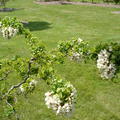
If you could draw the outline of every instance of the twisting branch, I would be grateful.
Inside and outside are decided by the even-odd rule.
[[[6,99],[6,104],[11,107],[15,115],[16,119],[17,120],[19,120],[19,118],[18,114],[17,114],[15,109],[13,105],[11,105]]]
[[[8,95],[12,92],[10,91],[12,91],[17,88],[21,86],[22,84],[26,83],[26,82],[30,75],[30,71],[32,62],[36,59],[33,58],[32,57],[28,63],[28,68],[27,75],[22,82],[17,84],[18,85],[13,85],[8,91],[7,93],[2,96],[2,100],[3,99]]]

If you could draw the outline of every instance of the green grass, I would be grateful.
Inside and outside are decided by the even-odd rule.
[[[24,21],[28,21],[31,23],[25,27],[27,27],[30,29],[32,33],[45,43],[49,50],[56,47],[57,43],[62,40],[68,40],[73,37],[78,38],[76,37],[81,37],[82,39],[87,40],[92,47],[101,42],[105,43],[106,42],[120,42],[120,15],[110,13],[113,11],[120,11],[120,9],[112,8],[92,7],[88,6],[70,5],[37,5],[33,3],[33,0],[16,0],[8,3],[8,7],[19,8],[22,9],[12,12],[8,12],[0,13],[1,17],[7,16],[11,16],[11,17],[15,16],[19,19]],[[18,101],[17,108],[18,108],[17,112],[19,113],[21,120],[82,120],[120,120],[120,75],[118,75],[118,78],[115,78],[114,81],[118,81],[118,83],[114,83],[113,81],[102,80],[99,75],[98,71],[94,62],[89,61],[87,64],[81,63],[77,63],[66,61],[65,65],[57,65],[56,68],[58,73],[65,79],[72,82],[76,88],[78,92],[77,103],[75,107],[76,108],[71,118],[61,117],[63,116],[56,116],[54,112],[48,109],[44,103],[44,94],[48,89],[43,81],[39,82],[37,87],[33,94],[29,95],[28,98],[20,97]],[[9,58],[15,55],[28,56],[29,54],[28,48],[25,44],[25,39],[21,36],[17,36],[11,40],[5,40],[0,36],[0,59],[5,58]],[[15,118],[11,118],[3,117],[2,112],[2,108],[0,105],[0,120],[14,120]],[[14,81],[16,77],[14,75],[13,80]]]

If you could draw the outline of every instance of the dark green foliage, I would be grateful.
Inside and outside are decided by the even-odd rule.
[[[99,44],[92,48],[91,48],[90,52],[91,51],[90,57],[93,59],[97,60],[98,56],[98,55],[100,52],[100,51],[105,49],[108,50],[109,46],[107,43],[103,44],[101,43]]]
[[[0,0],[0,4],[5,7],[6,3],[10,0]]]
[[[114,1],[117,5],[120,1],[120,0],[114,0]]]
[[[94,48],[92,49],[91,50],[91,58],[97,60],[98,56],[98,55],[102,49],[103,50],[106,49],[110,54],[109,58],[112,63],[116,65],[116,66],[119,71],[120,65],[120,43],[114,43],[106,44],[108,43],[102,44],[102,43],[98,45]]]
[[[120,44],[116,43],[111,43],[110,47],[111,45],[113,50],[112,49],[110,59],[116,66],[120,67]]]
[[[71,43],[73,42],[69,41],[67,42],[61,42],[58,46],[59,51],[64,54],[67,55],[69,51],[73,46]]]
[[[14,111],[12,107],[8,106],[9,107],[4,108],[4,116],[9,117],[11,117],[14,113]]]

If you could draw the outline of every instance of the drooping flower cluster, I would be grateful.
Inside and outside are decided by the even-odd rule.
[[[11,39],[9,38],[13,37],[18,33],[18,29],[16,29],[12,27],[8,26],[10,27],[3,27],[1,28],[1,32],[4,38]]]
[[[68,56],[70,59],[71,60],[79,61],[83,60],[83,59],[88,57],[89,54],[88,43],[84,41],[80,38],[72,40],[65,42],[61,42],[58,46],[59,53],[60,51],[64,56]]]
[[[21,35],[24,30],[25,30],[23,24],[14,17],[15,18],[5,17],[4,18],[0,18],[0,32],[4,38],[5,38],[9,39],[13,37],[19,32]]]
[[[109,62],[109,52],[108,54],[107,50],[100,50],[102,51],[98,54],[97,67],[99,69],[104,69],[108,66]]]
[[[100,50],[102,51],[98,54],[97,64],[97,68],[100,70],[101,74],[101,77],[107,79],[112,79],[115,75],[116,69],[114,64],[109,61],[109,58],[110,54],[105,48],[104,50]]]
[[[82,56],[83,55],[77,52],[73,52],[71,56],[70,55],[70,60],[79,61],[80,61],[80,59]]]
[[[37,81],[35,80],[31,80],[33,81],[29,81],[25,83],[19,87],[21,92],[23,93],[32,91],[35,87],[37,83]]]
[[[77,45],[75,45],[74,45],[71,51],[70,58],[70,60],[79,61],[80,61],[80,60],[82,57],[82,52],[78,51],[78,47],[81,43],[82,42],[84,41],[80,38],[79,37],[77,41],[72,41],[75,42],[73,43]],[[74,49],[74,47],[75,47],[75,48]],[[77,48],[77,49],[76,50],[76,48]]]
[[[65,42],[60,43],[58,46],[59,51],[61,52],[70,58],[70,60],[79,61],[81,61],[84,57],[88,55],[88,47],[87,46],[89,45],[80,38],[77,39],[73,40],[72,40]]]
[[[69,114],[73,111],[74,107],[75,100],[76,96],[76,90],[70,83],[66,83],[63,87],[57,88],[56,91],[50,91],[46,93],[45,94],[45,101],[48,108],[52,108],[56,113],[56,115],[60,114],[64,115],[68,115],[66,116],[71,115]]]

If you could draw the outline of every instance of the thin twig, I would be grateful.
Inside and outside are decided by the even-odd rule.
[[[4,77],[2,78],[0,78],[0,82],[1,81],[5,80],[8,76],[10,72],[9,70],[8,72],[6,72]]]
[[[12,109],[15,115],[16,119],[17,120],[19,120],[18,114],[17,114],[15,109],[6,99],[6,102]]]
[[[22,82],[17,84],[18,85],[13,85],[8,91],[7,93],[2,96],[2,100],[3,99],[8,95],[12,92],[10,91],[12,91],[16,88],[20,87],[22,84],[26,83],[27,79],[29,78],[30,74],[31,65],[34,59],[32,57],[28,63],[28,68],[27,75]]]

